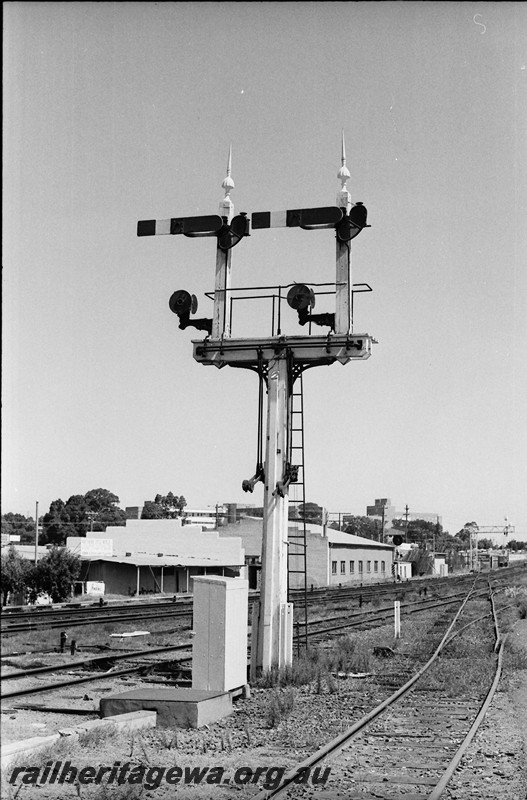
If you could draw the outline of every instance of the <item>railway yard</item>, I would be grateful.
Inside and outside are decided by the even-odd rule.
[[[251,687],[250,697],[236,699],[232,715],[198,729],[151,728],[127,733],[96,730],[76,736],[72,728],[99,717],[99,700],[106,695],[144,686],[191,686],[192,600],[188,597],[18,610],[2,611],[2,739],[4,743],[64,732],[54,747],[10,762],[3,771],[2,794],[4,798],[110,797],[131,798],[180,796],[189,798],[278,797],[420,800],[424,798],[525,800],[527,789],[527,569],[521,564],[485,574],[470,574],[364,587],[317,590],[308,594],[308,653],[304,647],[305,630],[299,622],[295,627],[293,667],[285,671],[268,674]],[[153,779],[151,784],[8,783],[15,765],[42,766],[60,761],[81,767],[113,764],[203,771],[184,786]],[[401,636],[394,638],[394,599],[401,603]],[[221,765],[225,777],[213,779]]]

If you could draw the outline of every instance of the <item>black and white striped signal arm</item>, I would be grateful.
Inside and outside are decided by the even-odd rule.
[[[363,204],[359,202],[353,206],[348,214],[341,208],[335,206],[318,208],[277,211],[254,212],[249,218],[245,213],[235,216],[229,225],[218,215],[139,221],[137,225],[137,235],[142,236],[182,234],[191,237],[218,236],[220,241],[220,247],[230,248],[245,236],[250,235],[249,229],[256,230],[283,227],[299,227],[305,230],[335,228],[340,241],[347,241],[355,236],[365,227],[369,227],[366,223],[367,211]]]

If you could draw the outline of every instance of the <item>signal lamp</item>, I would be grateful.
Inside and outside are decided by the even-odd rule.
[[[171,295],[169,302],[169,306],[171,311],[180,317],[182,316],[196,313],[198,305],[196,296],[184,290],[178,290]]]
[[[356,237],[364,227],[369,227],[366,222],[367,218],[367,210],[362,202],[357,202],[351,209],[349,214],[344,214],[343,219],[336,225],[337,238],[341,241],[346,242]]]
[[[203,318],[190,320],[190,313],[195,314],[198,307],[198,302],[196,296],[191,294],[185,290],[178,290],[172,294],[169,300],[169,309],[179,317],[179,328],[184,329],[190,326],[200,330],[206,331],[210,336],[212,332],[212,319]]]
[[[243,237],[250,236],[250,221],[247,216],[246,212],[242,212],[233,218],[230,225],[225,224],[219,232],[218,241],[220,249],[225,251],[230,249],[240,242]]]
[[[362,202],[357,202],[351,209],[349,213],[349,218],[353,223],[361,228],[366,227],[367,223],[367,210]]]
[[[400,545],[403,543],[403,537],[400,535],[394,535],[392,541],[395,546],[399,546]]]
[[[296,310],[301,310],[309,308],[314,308],[315,304],[315,296],[313,290],[303,284],[295,284],[289,291],[287,297],[287,301],[290,307]]]
[[[335,314],[330,313],[312,314],[308,312],[315,306],[315,295],[312,289],[303,284],[296,284],[288,291],[287,300],[289,306],[298,311],[299,324],[303,326],[308,322],[312,322],[318,325],[324,326],[328,325],[333,331],[335,326]]]

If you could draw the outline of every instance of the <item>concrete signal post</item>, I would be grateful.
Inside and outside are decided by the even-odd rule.
[[[232,154],[229,150],[227,175],[222,184],[225,194],[216,217],[197,217],[142,221],[138,223],[138,235],[178,234],[217,237],[213,319],[192,319],[198,305],[195,296],[184,290],[176,291],[170,299],[170,307],[180,318],[179,328],[194,327],[207,332],[205,338],[193,341],[193,358],[204,365],[241,367],[257,372],[267,389],[267,407],[264,463],[258,465],[254,478],[244,482],[244,490],[252,491],[257,482],[264,482],[261,593],[259,607],[253,618],[252,639],[252,675],[291,663],[293,648],[293,607],[287,600],[287,566],[289,486],[298,479],[295,466],[290,460],[292,392],[295,381],[306,368],[370,358],[373,340],[370,334],[353,334],[353,287],[351,279],[351,240],[366,227],[366,210],[362,203],[353,204],[346,184],[350,177],[346,164],[345,145],[342,137],[341,167],[337,174],[341,184],[336,206],[275,212],[257,212],[235,216],[230,194],[235,185],[231,177]],[[231,284],[232,249],[247,236],[274,227],[295,227],[308,230],[334,229],[336,240],[336,272],[333,287],[335,298],[335,313],[313,314],[316,285],[296,284],[278,287],[252,287],[256,289],[273,289],[273,310],[276,299],[280,321],[280,304],[285,298],[290,307],[297,311],[300,326],[309,325],[307,334],[288,336],[281,335],[279,322],[275,325],[273,312],[273,328],[269,337],[233,338],[231,333],[232,293],[236,291]],[[311,334],[311,325],[326,327],[319,335]],[[290,288],[286,298],[281,294],[284,288]]]

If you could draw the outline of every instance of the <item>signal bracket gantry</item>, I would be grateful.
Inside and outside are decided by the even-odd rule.
[[[287,602],[287,566],[289,486],[298,479],[297,469],[290,462],[288,448],[291,438],[291,401],[294,382],[303,370],[313,367],[370,358],[373,340],[369,334],[352,334],[351,240],[366,227],[366,209],[361,202],[352,205],[345,184],[350,175],[345,166],[344,141],[342,167],[338,174],[342,187],[335,206],[233,215],[233,206],[229,196],[234,184],[230,177],[231,157],[230,152],[226,179],[222,185],[226,192],[218,216],[190,217],[140,221],[137,230],[138,236],[182,234],[191,237],[217,237],[213,318],[192,319],[197,309],[197,297],[184,290],[176,291],[170,299],[170,308],[180,319],[180,328],[194,327],[207,333],[203,340],[193,340],[194,358],[197,362],[222,368],[226,365],[256,371],[267,387],[267,407],[265,464],[258,462],[254,477],[244,483],[243,490],[252,492],[256,483],[264,482],[261,597],[253,622],[252,675],[291,663],[293,634],[292,604]],[[296,228],[307,230],[334,229],[336,242],[335,313],[312,314],[316,295],[308,284],[293,284],[287,296],[288,305],[298,312],[299,325],[310,323],[330,328],[326,335],[283,335],[275,331],[269,337],[231,338],[232,293],[236,290],[231,287],[231,259],[233,247],[254,231],[277,227]],[[278,315],[280,308],[282,286],[278,287]]]

